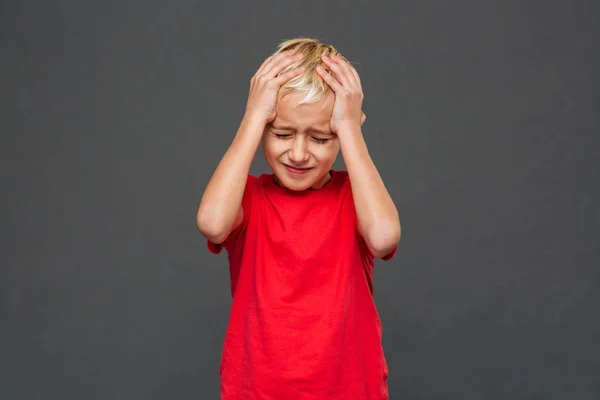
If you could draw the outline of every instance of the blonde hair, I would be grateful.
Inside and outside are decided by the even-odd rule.
[[[302,53],[303,57],[280,73],[283,73],[295,68],[304,67],[305,69],[303,73],[287,82],[280,88],[280,93],[284,95],[290,92],[295,91],[305,93],[304,97],[298,104],[314,103],[320,100],[330,89],[327,84],[316,71],[316,67],[320,65],[328,72],[335,77],[335,75],[321,60],[321,55],[334,55],[346,60],[336,48],[331,45],[325,44],[314,38],[299,38],[286,40],[279,44],[278,49],[273,55],[293,49]]]

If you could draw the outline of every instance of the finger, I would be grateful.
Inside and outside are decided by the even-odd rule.
[[[360,88],[361,86],[360,79],[356,71],[350,63],[350,62],[338,56],[333,55],[332,58],[348,76],[349,81],[351,81],[354,86]]]
[[[273,58],[273,56],[269,56],[271,57],[266,58],[260,66],[255,73],[252,78],[253,80],[257,77],[261,75],[264,69]]]
[[[284,70],[292,64],[302,58],[303,53],[293,53],[287,54],[278,59],[274,59],[270,66],[266,68],[262,75],[268,78],[273,78],[280,74]]]
[[[361,125],[365,123],[364,122],[366,121],[366,114],[365,116],[364,112],[360,113],[362,114],[361,117]]]
[[[359,75],[356,69],[351,65],[350,64],[350,68],[352,72],[355,77],[358,87],[360,87],[362,90],[362,83]]]
[[[339,93],[344,90],[345,90],[341,83],[328,72],[321,66],[317,66],[316,71],[330,87],[335,93]]]
[[[277,86],[281,86],[293,78],[303,73],[305,69],[304,67],[298,67],[300,68],[295,68],[288,71],[277,76],[273,81]]]
[[[272,55],[265,59],[255,74],[255,76],[259,76],[263,75],[266,70],[268,70],[275,61],[284,56],[292,53],[292,49],[275,55]]]
[[[327,56],[323,56],[323,60],[326,65],[334,72],[336,76],[338,81],[346,88],[350,88],[354,86],[347,73],[347,71],[343,70],[339,64],[331,57]]]

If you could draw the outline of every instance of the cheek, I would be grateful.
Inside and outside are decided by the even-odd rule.
[[[278,158],[281,154],[281,153],[285,152],[285,146],[282,142],[269,137],[263,138],[262,146],[264,154],[268,158]]]
[[[313,148],[312,153],[314,157],[318,160],[322,162],[326,162],[330,161],[335,160],[339,151],[339,146],[335,143],[324,145],[319,145]]]

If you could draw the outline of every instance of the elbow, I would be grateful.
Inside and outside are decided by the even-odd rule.
[[[401,238],[401,229],[399,224],[390,224],[387,223],[383,224],[379,224],[371,230],[365,239],[370,250],[377,259],[385,256],[392,252],[398,245]]]
[[[196,225],[199,232],[211,242],[217,244],[221,244],[226,238],[228,233],[226,229],[222,223],[217,219],[205,212],[199,211],[196,218]]]

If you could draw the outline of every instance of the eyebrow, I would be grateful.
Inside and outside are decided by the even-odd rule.
[[[334,134],[330,132],[325,131],[315,128],[309,128],[308,131],[319,134],[325,136],[334,136]],[[292,127],[284,125],[279,126],[271,125],[273,129],[287,131],[294,131],[296,130]]]
[[[310,128],[309,131],[325,136],[333,136],[335,135],[331,132],[324,131],[314,128]]]
[[[283,125],[279,126],[280,125],[276,126],[272,124],[271,123],[271,127],[274,129],[281,130],[294,131],[295,129],[291,127]]]

